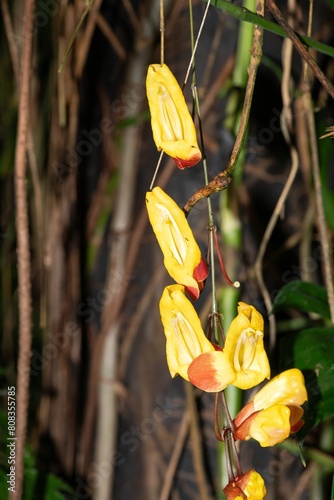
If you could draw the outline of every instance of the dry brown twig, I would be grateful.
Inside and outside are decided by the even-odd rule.
[[[330,256],[332,251],[331,251],[324,210],[321,185],[320,169],[315,123],[311,94],[309,88],[308,88],[304,95],[306,118],[310,142],[312,162],[312,166],[315,194],[315,200],[317,215],[317,219],[320,236],[320,242],[323,254],[323,277],[327,291],[328,297],[328,302],[332,324],[334,321],[334,301],[333,278],[333,274]]]
[[[308,64],[313,73],[327,91],[330,96],[334,99],[334,88],[333,86],[326,76],[321,70],[313,58],[309,53],[303,44],[295,33],[282,14],[278,8],[273,0],[266,0],[266,6],[281,26],[284,29],[295,48],[299,53],[304,61]]]
[[[187,410],[183,415],[182,420],[179,426],[179,431],[174,449],[166,471],[163,486],[160,495],[159,500],[169,500],[171,492],[177,466],[179,462],[181,454],[185,445],[186,440],[189,432],[190,419],[189,410]]]
[[[200,429],[198,409],[196,404],[194,387],[188,382],[184,380],[184,384],[187,400],[187,406],[190,417],[190,435],[194,465],[195,475],[198,485],[198,489],[201,500],[209,500],[209,496],[204,463],[202,447],[201,431]]]

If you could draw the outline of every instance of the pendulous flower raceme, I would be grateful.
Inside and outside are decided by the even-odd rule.
[[[228,500],[263,500],[266,495],[266,489],[263,478],[253,469],[243,474],[235,441],[256,439],[263,448],[283,442],[290,434],[298,431],[304,423],[302,419],[304,411],[301,406],[308,398],[303,375],[299,369],[287,370],[269,381],[241,410],[232,420],[224,390],[229,384],[244,390],[251,389],[270,377],[271,371],[264,345],[264,319],[254,306],[239,301],[237,316],[233,319],[223,340],[223,347],[213,344],[206,336],[196,311],[187,295],[193,300],[197,300],[204,286],[209,270],[183,211],[159,186],[146,193],[146,205],[149,219],[164,257],[164,264],[169,275],[178,283],[165,287],[159,303],[160,313],[166,339],[166,355],[168,367],[172,377],[179,375],[203,391],[216,393],[214,412],[214,428],[217,439],[225,442],[226,468],[229,482],[223,490]],[[170,69],[164,64],[153,64],[148,67],[146,86],[153,136],[157,149],[171,156],[179,169],[193,166],[201,160],[202,155],[198,146],[196,130],[182,91]],[[227,276],[219,248],[216,231],[210,233],[211,251],[215,240],[221,270],[228,284],[236,286],[239,282],[232,283]],[[218,319],[215,284],[215,259],[211,260],[213,305],[212,316]],[[212,215],[209,208],[209,231],[214,227]],[[223,420],[219,419],[220,405],[223,412]],[[222,327],[220,321],[213,326]],[[203,161],[204,170],[207,164]]]
[[[189,367],[188,372],[189,380],[197,387],[207,392],[220,392],[230,384],[242,389],[248,389],[253,387],[261,382],[266,378],[270,379],[270,368],[268,359],[263,344],[263,319],[261,314],[252,306],[242,302],[239,302],[237,317],[233,320],[227,332],[225,344],[223,350],[213,352],[205,353],[196,358]]]
[[[234,435],[237,439],[246,440],[252,438],[258,441],[262,447],[272,446],[285,440],[290,434],[298,431],[302,426],[304,422],[301,418],[304,412],[301,406],[308,398],[303,375],[300,370],[294,368],[281,373],[268,382],[238,414],[234,421],[236,428]]]
[[[171,277],[178,283],[184,286],[190,297],[195,300],[199,297],[200,293],[204,287],[204,282],[208,275],[208,267],[201,254],[200,250],[184,213],[173,200],[159,187],[155,187],[152,191],[146,193],[146,206],[150,222],[164,256],[164,264]]]
[[[151,117],[151,124],[154,140],[158,150],[162,150],[167,154],[173,158],[177,166],[182,170],[187,167],[191,167],[199,162],[202,156],[198,146],[195,126],[190,114],[182,91],[177,81],[167,65],[163,64],[153,64],[149,66],[146,81],[146,88]]]

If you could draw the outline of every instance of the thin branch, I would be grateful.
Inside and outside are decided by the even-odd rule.
[[[27,143],[26,145],[30,169],[34,191],[34,200],[36,220],[36,230],[38,239],[37,254],[39,263],[42,263],[43,253],[43,207],[41,186],[38,174],[38,167],[34,145],[31,123],[29,121],[28,128]],[[20,92],[20,67],[18,50],[14,38],[14,31],[7,2],[6,0],[1,0],[1,7],[3,18],[5,31],[10,53],[18,96]],[[41,266],[41,284],[43,280],[43,266]]]
[[[320,170],[318,150],[315,123],[311,96],[309,91],[307,91],[304,96],[307,123],[310,142],[313,174],[315,194],[315,199],[317,214],[317,219],[320,236],[320,242],[323,254],[324,264],[323,274],[328,296],[328,301],[332,324],[334,322],[334,302],[333,279],[333,275],[330,256],[332,252],[330,246],[324,210],[320,174]]]
[[[67,48],[64,54],[58,69],[59,74],[63,71],[64,66],[71,51],[73,47],[75,40],[80,29],[90,10],[95,0],[89,0],[83,13],[72,35]]]
[[[289,37],[286,31],[281,26],[258,15],[248,10],[247,8],[239,6],[227,0],[211,0],[211,5],[212,5],[230,14],[239,20],[253,24],[257,24],[266,30],[280,36],[287,38]],[[321,53],[334,57],[334,48],[304,35],[294,32],[295,34],[307,47],[312,48]]]
[[[121,60],[125,60],[127,55],[126,49],[125,49],[120,40],[117,36],[114,31],[101,13],[97,11],[95,14],[95,18],[97,26],[99,27],[101,31],[108,40],[110,44],[113,48]]]
[[[187,405],[190,418],[190,430],[191,448],[193,457],[195,474],[198,485],[199,493],[201,500],[209,500],[209,496],[208,491],[202,447],[202,442],[200,430],[198,410],[195,399],[194,391],[194,387],[185,380],[184,384],[187,400]]]
[[[234,146],[231,155],[228,166],[225,170],[221,172],[206,186],[198,191],[188,200],[183,209],[187,215],[195,204],[203,198],[227,188],[231,180],[231,176],[240,154],[246,134],[251,106],[257,72],[262,56],[262,45],[263,31],[261,27],[257,25],[254,28],[253,43],[249,68],[249,75],[245,92],[245,97],[241,116],[240,125]],[[264,15],[264,9],[263,2],[259,2],[257,6],[257,12],[259,16]]]
[[[208,12],[210,5],[210,3],[208,3],[204,12],[202,20],[199,29],[194,46],[192,52],[191,58],[189,62],[188,68],[186,72],[186,75],[184,80],[183,87],[186,85],[189,75],[191,69],[193,65],[195,56],[197,49],[199,41],[205,22]]]
[[[327,91],[332,98],[334,98],[334,88],[326,76],[321,70],[313,58],[309,53],[293,30],[284,17],[278,8],[273,0],[267,0],[266,5],[269,10],[279,23],[286,32],[289,38],[293,44],[295,48],[299,53],[302,58],[309,66],[316,77]]]
[[[160,64],[163,65],[164,63],[164,39],[165,33],[164,14],[164,0],[160,0]]]
[[[17,46],[14,39],[13,33],[13,29],[9,10],[7,0],[1,0],[1,5],[2,17],[5,31],[8,43],[11,59],[13,66],[14,73],[17,84],[19,87],[19,80],[20,76],[19,69],[19,56]]]
[[[227,188],[230,183],[232,179],[228,174],[227,170],[223,170],[225,171],[219,173],[207,186],[205,186],[192,195],[186,203],[183,208],[184,212],[188,214],[198,201],[213,194],[221,191]]]
[[[290,132],[292,124],[291,121],[292,117],[291,112],[291,101],[288,89],[291,70],[292,44],[285,40],[283,46],[286,50],[283,54],[283,69],[282,86],[283,110],[281,123],[282,127],[282,131],[286,141],[290,148],[291,161],[292,163],[290,172],[283,189],[268,223],[262,239],[256,260],[254,266],[254,270],[257,281],[265,303],[269,318],[269,346],[272,351],[276,341],[276,323],[275,316],[270,314],[272,307],[272,300],[263,278],[263,259],[270,239],[289,193],[298,170],[299,164],[298,154],[296,148],[291,145],[290,136]]]
[[[22,51],[21,68],[17,134],[15,157],[15,189],[16,211],[17,250],[18,268],[18,284],[19,292],[18,296],[19,318],[19,346],[17,388],[16,457],[16,485],[15,492],[10,494],[10,499],[22,499],[24,462],[24,445],[26,437],[29,396],[30,364],[32,338],[31,333],[31,273],[29,237],[28,205],[26,179],[26,152],[29,124],[29,105],[31,77],[30,79],[32,52],[32,37],[34,9],[34,0],[26,0],[24,14],[24,42]]]
[[[168,466],[164,479],[163,487],[160,494],[159,500],[169,500],[171,492],[174,478],[177,466],[179,462],[181,454],[184,448],[186,439],[188,435],[189,431],[189,427],[190,421],[189,411],[186,411],[183,416],[182,420],[179,427],[179,431],[174,449],[170,460]]]

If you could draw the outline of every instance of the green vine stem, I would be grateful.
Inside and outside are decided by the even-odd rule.
[[[86,18],[89,13],[89,12],[92,7],[95,0],[89,0],[82,15],[74,30],[66,50],[63,56],[60,64],[58,68],[58,73],[61,73],[63,70],[69,55],[72,49],[78,33]]]
[[[212,306],[211,310],[213,319],[213,330],[216,343],[219,339],[218,308],[216,293],[215,267],[214,238],[214,232],[215,228],[211,202],[209,195],[207,198],[208,219],[209,237],[209,256],[211,276],[212,286]],[[198,118],[202,154],[203,156],[203,168],[205,184],[208,184],[208,174],[205,150],[199,102],[196,85],[196,77],[194,57],[192,55],[191,62],[193,72],[192,83],[192,91],[196,114]],[[189,0],[190,29],[191,35],[192,53],[196,48],[194,41],[194,27],[193,22],[192,1]],[[190,65],[187,71],[189,72]],[[202,21],[201,28],[203,25]],[[206,13],[204,15],[206,18]]]
[[[233,192],[229,189],[220,194],[220,206],[221,220],[220,229],[222,237],[224,260],[233,278],[238,278],[238,271],[240,267],[240,253],[242,248],[241,235],[241,224],[231,207]],[[245,89],[247,85],[249,67],[253,37],[253,26],[248,23],[241,23],[239,30],[235,65],[232,77],[232,86],[238,89]],[[239,290],[225,285],[221,291],[219,302],[220,307],[224,314],[223,319],[223,325],[226,332],[234,317],[239,297]],[[241,115],[243,94],[237,91],[231,93],[227,107],[226,119],[224,121],[224,126],[233,136],[237,135]],[[236,416],[242,405],[242,391],[231,384],[224,391],[227,405],[232,416]],[[219,481],[223,488],[228,481],[227,471],[224,466],[225,448],[228,443],[218,443],[218,459]],[[238,160],[238,167],[235,172],[233,185],[234,189],[238,189],[241,178],[245,156],[242,151]],[[255,10],[256,0],[246,0],[244,4],[249,10]]]

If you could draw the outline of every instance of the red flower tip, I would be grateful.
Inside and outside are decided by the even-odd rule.
[[[201,291],[200,287],[198,288],[187,286],[185,286],[185,289],[190,298],[194,301],[196,301],[199,297]],[[203,287],[204,289],[204,286]]]
[[[173,158],[174,161],[177,167],[181,170],[185,169],[185,168],[194,166],[195,165],[200,161],[202,156],[198,151],[194,155],[186,159],[179,158],[177,157]]]
[[[193,287],[189,286],[185,286],[186,291],[190,297],[194,301],[198,299],[200,294],[203,290],[205,285],[205,281],[208,275],[209,271],[208,265],[201,255],[201,259],[198,265],[194,269],[193,273],[193,277],[197,282],[198,288]]]
[[[199,283],[205,281],[208,276],[209,272],[209,268],[208,265],[201,255],[201,259],[199,263],[195,268],[193,274],[194,279]]]
[[[297,424],[291,426],[291,433],[295,433],[299,431],[304,424],[305,422],[302,420],[298,420],[300,421],[296,423]]]

